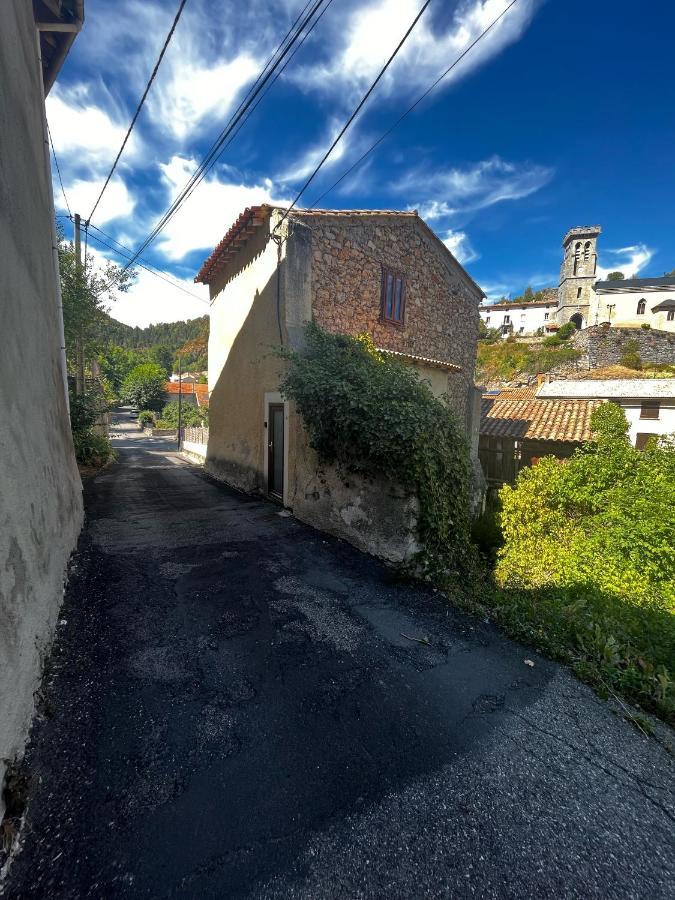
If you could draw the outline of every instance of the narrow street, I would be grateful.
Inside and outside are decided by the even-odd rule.
[[[120,412],[113,442],[120,460],[85,483],[87,522],[68,589],[27,758],[34,781],[23,850],[15,861],[4,893],[8,897],[267,897],[272,898],[569,897],[672,897],[675,869],[672,841],[675,806],[672,758],[661,745],[621,719],[562,668],[505,639],[491,624],[462,616],[427,589],[400,583],[390,570],[349,546],[304,526],[272,503],[236,493],[178,457],[167,441],[143,438],[127,412]]]

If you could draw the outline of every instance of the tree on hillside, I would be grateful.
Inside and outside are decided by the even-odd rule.
[[[155,363],[145,363],[134,368],[125,379],[121,391],[122,399],[139,409],[146,409],[158,411],[163,407],[166,379],[165,371]]]
[[[115,301],[118,294],[128,291],[135,279],[135,271],[123,269],[109,261],[102,267],[97,267],[92,254],[87,254],[82,268],[78,268],[72,241],[67,241],[59,223],[57,229],[67,366],[70,373],[75,373],[79,363],[80,369],[87,367],[95,355],[99,339],[98,327],[106,312],[106,304]],[[81,347],[82,359],[77,360],[77,346]]]
[[[619,271],[612,271],[607,276],[607,281],[620,281],[626,279],[623,273]]]
[[[165,371],[167,379],[173,373],[173,353],[171,348],[163,344],[152,346],[148,354],[150,362],[156,363]]]
[[[522,295],[522,300],[525,302],[532,302],[534,299],[534,292],[531,286],[527,286]]]

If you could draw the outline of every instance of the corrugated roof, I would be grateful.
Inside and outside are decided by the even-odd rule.
[[[611,399],[675,398],[675,379],[650,379],[639,378],[635,379],[559,380],[542,385],[538,393],[538,398],[560,398]]]
[[[578,443],[591,439],[590,418],[592,413],[603,401],[595,400],[579,400],[503,399],[501,395],[496,398],[484,398],[482,402],[480,434],[488,436],[510,437],[516,439],[545,440]]]
[[[378,352],[406,359],[433,367],[441,368],[458,372],[462,371],[462,367],[456,364],[437,359],[426,357],[405,352],[390,350],[385,348],[377,347]]]

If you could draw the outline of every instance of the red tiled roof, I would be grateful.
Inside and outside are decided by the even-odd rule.
[[[498,394],[483,394],[484,398],[498,399],[509,399],[513,400],[534,399],[536,396],[538,388],[537,384],[527,386],[511,387],[502,388]]]
[[[180,386],[178,382],[165,382],[165,393],[175,394],[182,393],[183,395],[194,394],[200,396],[208,395],[208,385],[206,384],[183,383]]]
[[[589,400],[508,399],[499,395],[493,399],[484,397],[482,401],[480,435],[580,443],[591,438],[590,419],[592,413],[603,401]]]

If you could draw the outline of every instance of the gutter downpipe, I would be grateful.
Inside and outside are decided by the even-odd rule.
[[[65,340],[62,296],[61,291],[60,272],[56,226],[56,215],[55,210],[47,125],[45,98],[40,41],[40,32],[36,29],[36,42],[42,103],[41,107],[45,172],[47,176],[49,201],[51,217],[51,238],[54,273],[58,336],[60,344],[59,360],[62,378],[66,410],[69,417],[70,413]]]

